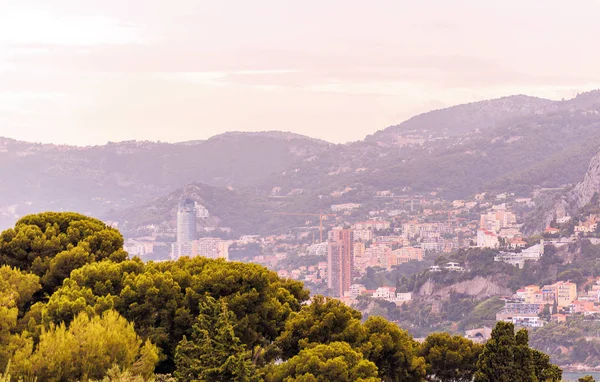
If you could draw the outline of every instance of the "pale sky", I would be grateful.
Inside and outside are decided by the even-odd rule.
[[[339,0],[240,0],[236,1],[170,0],[0,0],[0,136],[32,141],[86,145],[133,139],[171,141],[202,139],[227,131],[287,130],[334,142],[350,142],[426,111],[451,105],[514,94],[525,94],[553,99],[570,98],[578,92],[600,88],[600,52],[598,48],[600,0],[527,0],[383,0],[369,1]]]

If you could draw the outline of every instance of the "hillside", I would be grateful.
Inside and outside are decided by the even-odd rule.
[[[276,185],[289,189],[306,185],[306,179],[311,179],[310,185],[319,192],[326,194],[339,185],[347,185],[372,191],[378,190],[410,188],[416,191],[438,190],[448,197],[457,198],[485,190],[525,193],[532,191],[536,186],[551,187],[577,182],[582,178],[590,159],[600,145],[600,91],[594,91],[567,101],[549,101],[520,96],[454,107],[424,114],[396,127],[391,127],[361,142],[334,146],[320,154],[310,164],[306,163],[294,172],[281,173],[269,180],[268,186]],[[472,112],[472,119],[464,117]],[[426,122],[431,124],[424,128]]]
[[[600,152],[597,152],[592,158],[585,173],[580,182],[566,192],[557,195],[539,206],[536,212],[529,217],[525,227],[527,233],[532,234],[541,232],[546,227],[550,225],[553,220],[567,216],[579,219],[586,208],[591,209],[598,208],[597,198],[600,193]]]
[[[404,138],[411,134],[419,135],[427,139],[460,135],[477,130],[488,130],[498,126],[505,122],[542,111],[554,102],[549,100],[521,95],[516,95],[490,100],[470,103],[433,111],[416,116],[398,125],[391,126],[370,136],[365,140],[387,145],[402,144]]]
[[[361,282],[368,286],[374,277],[396,280],[396,288],[401,292],[413,292],[413,300],[411,305],[399,307],[387,301],[366,299],[359,301],[358,307],[361,311],[375,315],[380,315],[410,329],[411,333],[417,337],[424,337],[435,331],[446,331],[457,334],[484,326],[492,327],[497,320],[496,314],[505,306],[505,299],[510,302],[514,292],[531,284],[539,286],[551,284],[560,281],[570,281],[577,285],[580,292],[587,290],[600,274],[600,245],[593,245],[588,239],[579,239],[559,249],[551,245],[546,245],[544,254],[538,262],[527,262],[523,269],[493,260],[497,250],[485,249],[462,249],[451,254],[444,254],[435,260],[435,264],[443,264],[448,261],[455,261],[465,265],[467,271],[463,273],[446,271],[434,272],[427,270],[407,276],[401,276],[402,266],[390,272],[364,276]],[[582,364],[592,367],[600,365],[600,339],[596,333],[600,328],[600,321],[583,315],[570,316],[568,323],[548,323],[544,327],[531,329],[530,337],[534,347],[551,355],[552,361],[564,366]]]
[[[142,226],[153,224],[165,224],[174,227],[177,210],[180,200],[186,198],[206,207],[210,214],[210,218],[198,220],[199,226],[215,226],[231,228],[237,234],[252,234],[266,232],[270,227],[266,225],[267,221],[273,218],[270,208],[277,208],[277,203],[269,201],[266,197],[262,197],[246,192],[220,187],[216,187],[203,184],[191,184],[174,191],[165,196],[156,198],[142,205],[129,208],[109,211],[104,217],[108,220],[119,222],[119,227],[126,236]]]
[[[0,226],[10,225],[22,214],[45,210],[77,210],[98,216],[146,204],[188,184],[199,183],[220,187],[232,187],[256,198],[280,197],[283,210],[312,211],[329,206],[320,197],[348,187],[357,190],[345,201],[366,201],[378,190],[429,192],[436,191],[448,198],[461,198],[482,191],[509,191],[525,195],[537,187],[555,187],[580,182],[591,159],[600,145],[600,91],[593,91],[565,101],[552,101],[524,96],[514,96],[452,107],[419,115],[399,125],[390,127],[360,141],[347,144],[332,144],[295,134],[279,132],[227,133],[205,140],[173,144],[157,142],[125,142],[89,147],[80,147],[34,144],[0,138],[0,172],[4,180],[0,184]],[[302,203],[289,195],[302,195]]]
[[[237,186],[249,184],[286,169],[296,162],[308,160],[329,147],[328,143],[297,135],[271,133],[251,134],[240,133],[221,135],[205,141],[190,142],[186,144],[173,144],[157,142],[123,142],[91,147],[79,147],[29,143],[0,138],[0,172],[2,179],[0,186],[0,225],[12,224],[16,217],[30,212],[49,209],[58,210],[79,210],[96,215],[103,214],[110,209],[125,208],[142,203],[190,183],[201,182],[217,186]]]

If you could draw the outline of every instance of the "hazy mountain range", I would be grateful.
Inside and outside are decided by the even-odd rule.
[[[581,181],[591,159],[600,145],[600,91],[593,91],[562,102],[519,95],[457,106],[422,114],[402,123],[377,132],[361,141],[344,144],[333,144],[299,135],[279,132],[245,133],[226,133],[206,140],[175,143],[130,141],[89,147],[79,147],[30,143],[0,137],[0,224],[11,225],[18,215],[43,210],[75,210],[107,218],[116,217],[123,219],[125,210],[130,216],[135,211],[176,198],[167,196],[193,183],[213,190],[202,198],[207,205],[220,196],[217,204],[228,203],[228,196],[237,203],[247,200],[251,206],[227,213],[229,220],[242,221],[244,212],[260,210],[302,210],[322,208],[334,203],[368,198],[377,190],[437,191],[450,198],[466,196],[482,190],[498,190],[525,193],[538,186],[551,187]],[[354,190],[340,198],[332,195],[348,187]]]

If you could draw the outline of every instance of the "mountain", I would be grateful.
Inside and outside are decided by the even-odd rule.
[[[293,228],[307,225],[316,229],[320,223],[318,217],[297,216],[285,214],[300,211],[317,211],[326,209],[337,200],[329,196],[320,198],[313,195],[291,195],[283,198],[277,197],[269,197],[250,188],[217,187],[199,183],[189,184],[166,195],[152,199],[145,203],[127,208],[115,208],[99,216],[104,220],[120,223],[117,228],[127,236],[138,236],[150,225],[156,225],[163,226],[168,231],[176,226],[175,218],[180,201],[185,199],[190,200],[206,208],[210,217],[196,219],[199,227],[230,229],[233,236],[279,234],[284,233]],[[328,221],[325,226],[334,225],[335,221]]]
[[[277,197],[279,210],[313,212],[340,201],[366,201],[379,190],[426,192],[436,191],[447,198],[460,198],[482,191],[510,191],[525,195],[538,187],[555,187],[578,183],[583,178],[590,160],[600,146],[600,91],[593,91],[565,101],[553,101],[520,95],[456,106],[423,114],[374,134],[361,141],[345,144],[333,144],[295,134],[281,132],[225,133],[206,140],[175,143],[130,141],[90,147],[45,145],[0,138],[0,224],[12,224],[17,216],[41,210],[76,210],[95,215],[105,216],[108,210],[121,211],[136,206],[146,206],[153,200],[159,199],[188,184],[199,183],[216,187],[231,187],[247,197],[260,198]],[[346,189],[354,190],[338,200],[330,196]]]
[[[289,132],[277,131],[242,132],[238,131],[233,131],[220,134],[212,137],[206,140],[198,140],[179,142],[177,143],[181,145],[195,145],[208,142],[209,143],[222,140],[235,139],[244,139],[248,137],[254,137],[280,140],[287,141],[299,140],[300,141],[310,141],[314,143],[328,145],[328,142],[319,139],[313,138],[299,134]]]
[[[435,190],[450,198],[459,198],[481,191],[510,191],[527,194],[537,187],[554,187],[579,181],[585,172],[587,164],[600,145],[600,91],[593,91],[567,101],[551,101],[521,96],[517,96],[454,107],[427,113],[368,137],[364,141],[334,146],[320,154],[311,163],[304,163],[293,172],[282,173],[269,179],[269,186],[275,185],[288,189],[307,186],[306,179],[310,179],[310,185],[321,193],[327,193],[342,185],[375,191],[408,189],[425,192]]]
[[[550,100],[520,95],[490,100],[470,103],[433,111],[418,115],[398,125],[389,127],[366,138],[366,140],[385,145],[401,145],[410,140],[410,136],[419,136],[425,139],[432,137],[449,137],[463,134],[478,130],[491,129],[513,119],[537,113],[554,102]]]
[[[268,227],[263,227],[264,223],[272,217],[269,200],[265,197],[261,197],[248,192],[222,187],[218,187],[202,184],[189,184],[164,196],[153,199],[146,203],[139,206],[109,211],[104,217],[108,220],[118,221],[120,230],[127,235],[144,226],[153,224],[158,225],[164,224],[173,226],[179,203],[182,199],[187,199],[205,207],[210,212],[210,217],[198,220],[198,226],[215,227],[227,227],[239,234],[246,234],[255,233],[255,227],[261,227],[261,234]]]
[[[253,183],[274,173],[283,171],[297,162],[307,161],[330,147],[329,143],[293,134],[269,132],[225,134],[203,141],[178,144],[133,141],[107,144],[102,146],[80,147],[22,142],[0,137],[0,221],[14,221],[15,217],[30,212],[49,209],[58,210],[75,210],[96,215],[101,214],[112,208],[126,208],[165,194],[190,183],[201,182],[217,186],[241,186]]]

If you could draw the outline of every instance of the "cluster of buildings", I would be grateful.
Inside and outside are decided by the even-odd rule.
[[[540,287],[536,285],[530,285],[518,290],[514,295],[509,298],[505,299],[505,305],[501,311],[496,314],[496,321],[507,321],[523,327],[541,327],[549,320],[564,322],[570,315],[581,314],[588,316],[600,316],[600,277],[588,291],[578,292],[576,283],[561,281]],[[549,316],[543,317],[546,308]]]
[[[596,215],[591,215],[584,221],[574,226],[574,230],[575,234],[579,233],[584,234],[595,233],[597,230],[599,217]]]
[[[367,290],[363,284],[352,284],[340,299],[349,305],[355,304],[360,296],[381,300],[383,300],[394,303],[398,306],[410,302],[412,299],[412,293],[408,292],[405,293],[397,292],[395,287],[385,286],[380,287],[375,290]]]
[[[524,261],[537,260],[543,253],[543,245],[524,248],[516,215],[507,206],[507,195],[499,199],[502,204],[494,205],[494,198],[481,194],[470,200],[446,201],[436,196],[435,192],[421,195],[398,195],[386,190],[375,192],[376,207],[366,210],[366,204],[352,203],[332,204],[322,227],[327,233],[325,242],[314,242],[319,236],[317,223],[307,221],[306,227],[301,227],[289,232],[266,236],[253,235],[241,237],[236,240],[225,240],[214,237],[201,237],[197,234],[200,218],[204,224],[210,215],[205,208],[188,199],[182,200],[177,210],[176,229],[167,232],[164,227],[151,229],[153,237],[170,235],[176,239],[170,246],[169,255],[172,260],[184,256],[199,256],[228,259],[231,245],[235,244],[235,251],[252,244],[261,249],[245,260],[259,263],[277,271],[281,277],[288,277],[311,283],[311,289],[320,285],[332,296],[343,298],[351,294],[351,286],[371,268],[386,270],[414,261],[422,261],[430,254],[433,259],[437,253],[450,253],[458,249],[477,246],[496,248],[508,243],[522,249],[520,253],[500,252],[495,259],[523,267]],[[127,240],[126,249],[133,255],[144,256],[157,248],[141,237]],[[431,271],[454,271],[461,272],[465,270],[460,264],[450,263],[442,266],[432,266]],[[405,301],[407,296],[395,296],[384,297],[390,301]],[[290,256],[299,256],[298,261],[288,262]],[[312,260],[302,262],[303,255]],[[324,259],[315,264],[314,257]],[[374,298],[381,298],[381,291],[376,294]]]
[[[477,233],[477,246],[484,248],[499,248],[502,241],[507,248],[517,248],[522,247],[526,244],[523,240],[523,236],[520,230],[520,226],[517,222],[516,215],[508,209],[505,203],[493,206],[490,211],[480,215],[479,227]]]
[[[346,229],[342,228],[334,228],[328,233],[327,252],[327,262],[328,266],[327,275],[328,288],[335,297],[342,297],[349,291],[355,277],[364,274],[369,267],[377,267],[389,270],[394,266],[400,265],[412,261],[423,261],[424,252],[422,248],[410,246],[410,241],[404,235],[385,235],[375,236],[374,232],[378,230],[386,230],[390,228],[390,222],[371,220],[354,224],[353,228]]]

